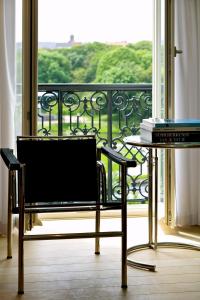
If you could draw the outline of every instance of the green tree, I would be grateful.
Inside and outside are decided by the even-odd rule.
[[[39,50],[38,61],[38,79],[39,83],[66,83],[71,82],[71,69],[69,61],[67,57],[68,56],[64,56],[57,50],[51,50],[41,49]]]
[[[124,47],[124,46],[100,43],[96,42],[79,45],[74,46],[70,48],[66,48],[50,50],[44,49],[39,49],[39,58],[38,56],[39,64],[39,71],[38,75],[40,83],[93,83],[148,83],[152,82],[152,47],[151,42],[146,41],[142,41],[135,44],[130,44]]]
[[[60,50],[62,54],[67,56],[70,62],[71,68],[72,78],[72,82],[77,83],[89,83],[94,81],[96,77],[96,70],[99,59],[106,51],[111,48],[111,46],[106,44],[95,42],[93,43],[88,43],[81,45],[75,46],[68,49],[62,49]]]
[[[141,67],[133,62],[129,63],[125,62],[120,62],[118,65],[114,66],[111,67],[103,72],[101,77],[97,77],[97,82],[108,83],[140,83],[143,77],[143,71]]]
[[[151,83],[152,81],[152,42],[148,41],[141,41],[134,44],[129,44],[128,47],[136,51],[136,54],[138,58],[139,63],[141,66],[143,70],[140,79],[141,79],[141,83]]]
[[[152,42],[150,41],[139,41],[139,42],[132,44],[130,44],[127,46],[135,50],[145,50],[150,52],[151,54],[152,50]]]
[[[102,57],[99,61],[98,65],[97,70],[96,82],[111,83],[122,83],[139,82],[140,78],[139,77],[142,70],[140,66],[139,67],[138,59],[134,50],[130,49],[127,47],[121,47],[110,51],[103,56]]]

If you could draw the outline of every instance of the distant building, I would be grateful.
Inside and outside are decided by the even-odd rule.
[[[52,42],[39,42],[38,47],[38,48],[49,49],[69,48],[76,45],[82,45],[83,43],[74,41],[76,40],[73,34],[71,34],[70,37],[69,41],[60,43]],[[125,46],[129,43],[126,41],[120,41],[118,42],[105,42],[105,44],[120,46]],[[17,49],[19,49],[23,46],[22,45],[21,43],[17,43]]]
[[[70,35],[70,38],[68,42],[59,43],[49,42],[39,42],[39,48],[53,49],[58,48],[56,49],[61,48],[69,48],[75,45],[81,45],[82,43],[75,42],[75,40],[74,35]]]

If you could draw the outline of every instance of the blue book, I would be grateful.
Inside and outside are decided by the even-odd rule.
[[[155,118],[151,118],[147,119],[143,119],[141,123],[150,128],[164,128],[169,127],[173,128],[180,127],[200,127],[200,119],[170,119]],[[192,131],[192,128],[191,129]]]

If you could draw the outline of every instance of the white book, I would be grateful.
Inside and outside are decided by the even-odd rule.
[[[191,126],[187,127],[179,126],[181,127],[176,126],[178,127],[153,127],[149,126],[144,123],[140,123],[140,128],[146,130],[150,131],[151,132],[172,132],[176,131],[174,132],[185,131],[183,132],[188,131],[200,131],[200,125],[199,127],[195,127]]]
[[[149,119],[144,119],[143,118],[142,123],[151,128],[164,128],[168,127],[172,128],[177,127],[196,127],[194,128],[200,127],[200,119],[171,119],[153,118],[147,118]]]

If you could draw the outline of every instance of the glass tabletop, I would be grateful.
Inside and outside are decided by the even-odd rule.
[[[160,143],[150,142],[143,139],[139,136],[133,135],[134,136],[129,136],[124,138],[124,142],[127,144],[134,146],[144,147],[149,148],[158,148],[173,149],[198,148],[200,148],[200,141],[198,142],[182,142]]]

